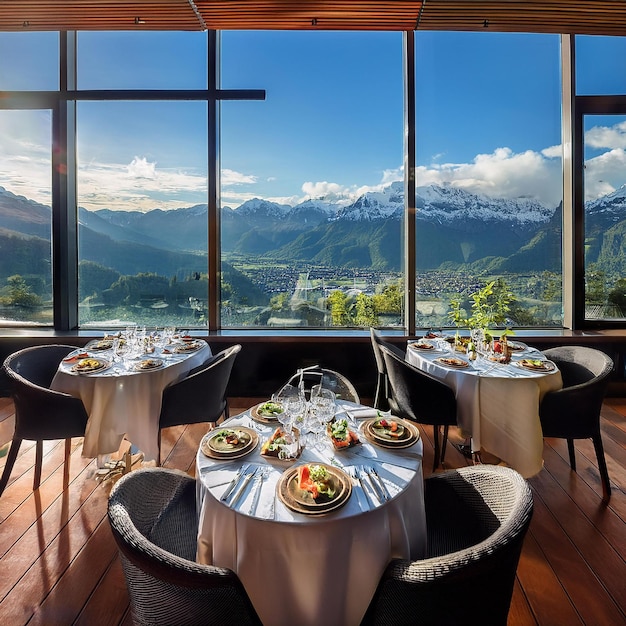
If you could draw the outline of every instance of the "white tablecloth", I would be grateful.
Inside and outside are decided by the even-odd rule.
[[[85,375],[72,372],[73,363],[61,363],[50,388],[81,398],[89,417],[83,444],[83,457],[93,457],[118,451],[124,435],[143,452],[146,460],[156,459],[158,455],[158,422],[161,406],[162,391],[167,385],[184,377],[190,370],[204,362],[211,354],[210,346],[203,341],[203,346],[193,353],[161,355],[157,354],[149,356],[163,359],[165,366],[151,371],[134,371],[117,364],[101,373]],[[93,356],[110,359],[110,351],[88,353]],[[82,353],[84,348],[75,352]]]
[[[524,352],[514,353],[511,363],[505,365],[481,360],[473,361],[468,368],[455,369],[444,366],[436,362],[437,357],[445,356],[441,352],[416,350],[409,343],[406,354],[407,361],[445,382],[455,391],[457,402],[457,422],[464,434],[472,437],[472,450],[477,451],[484,450],[498,457],[527,478],[537,474],[543,467],[543,438],[539,415],[539,404],[545,393],[562,387],[561,372],[556,368],[549,372],[538,372],[520,368],[517,362],[523,358],[537,358],[542,356],[538,351],[528,347]]]
[[[230,568],[238,574],[264,624],[268,626],[292,625],[331,626],[359,625],[385,568],[392,558],[418,558],[424,554],[426,535],[423,499],[422,444],[421,440],[404,450],[387,450],[365,442],[351,450],[335,452],[330,444],[323,452],[306,448],[297,463],[322,462],[343,466],[364,464],[374,466],[388,489],[391,499],[381,504],[369,490],[369,483],[364,483],[370,500],[358,484],[354,484],[351,497],[342,508],[321,516],[309,516],[291,512],[275,494],[278,480],[288,465],[278,461],[268,461],[259,454],[260,447],[243,459],[226,462],[210,460],[199,450],[197,458],[199,517],[198,562]],[[254,495],[254,478],[233,510],[219,499],[243,462],[269,469],[261,484],[255,516],[250,515]],[[258,426],[247,412],[229,420],[228,425]],[[261,442],[270,435],[274,428],[261,426]]]

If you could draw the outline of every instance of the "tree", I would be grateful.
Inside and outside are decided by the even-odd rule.
[[[354,325],[364,327],[377,326],[379,322],[373,297],[368,296],[365,294],[361,293],[356,297],[355,310],[355,314]]]
[[[331,324],[334,326],[349,326],[350,318],[348,307],[348,298],[345,293],[339,290],[335,290],[327,297],[327,307],[331,313]]]
[[[31,307],[40,306],[42,302],[41,298],[34,293],[21,275],[14,275],[7,278],[7,286],[2,290],[3,294],[0,298],[0,302],[6,306],[18,306]]]

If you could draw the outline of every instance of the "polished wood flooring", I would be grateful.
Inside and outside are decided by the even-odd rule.
[[[81,457],[81,439],[74,439],[69,470],[64,472],[64,446],[61,441],[46,444],[41,488],[32,492],[34,445],[24,442],[9,484],[0,500],[0,625],[130,625],[127,590],[106,516],[106,505],[110,484],[95,481],[95,462]],[[616,626],[626,624],[626,399],[607,399],[603,408],[602,430],[613,494],[607,507],[601,500],[601,487],[591,441],[577,442],[578,473],[570,472],[565,441],[547,439],[545,443],[545,469],[530,481],[535,499],[535,511],[520,561],[508,625],[571,626],[581,624],[592,626]],[[195,450],[206,428],[205,424],[167,429],[163,437],[164,465],[194,472]],[[13,402],[0,398],[0,465],[2,469],[13,430]],[[425,454],[424,465],[425,476],[430,473],[433,455],[431,427],[423,427]],[[476,607],[475,615],[468,614],[468,624],[489,624],[488,607]],[[458,467],[469,462],[453,447],[446,454],[446,467]],[[253,399],[234,399],[231,415],[253,404]]]

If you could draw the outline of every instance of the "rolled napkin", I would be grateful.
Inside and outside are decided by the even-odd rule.
[[[380,415],[389,415],[389,412],[380,411],[374,408],[358,408],[356,409],[349,410],[350,414],[356,419],[361,419],[374,418]]]

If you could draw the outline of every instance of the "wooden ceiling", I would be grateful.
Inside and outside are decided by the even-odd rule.
[[[626,35],[626,0],[553,0],[544,2],[537,0],[392,0],[382,1],[360,0],[33,0],[0,0],[0,31],[117,30],[310,30],[385,30],[392,31],[431,30],[515,32]]]

